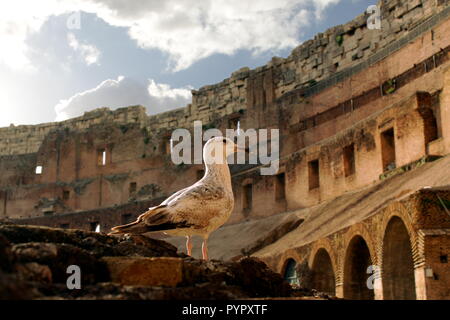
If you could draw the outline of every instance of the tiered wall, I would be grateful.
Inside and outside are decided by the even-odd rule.
[[[99,109],[77,118],[57,123],[49,123],[32,126],[25,125],[0,128],[0,155],[24,154],[36,152],[46,135],[53,129],[67,127],[71,129],[82,129],[95,124],[110,121],[123,124],[138,122],[150,131],[165,131],[180,127],[192,127],[193,120],[200,120],[205,124],[213,123],[226,116],[232,116],[254,106],[265,106],[295,89],[301,91],[303,96],[314,94],[345,79],[367,66],[361,66],[360,61],[373,64],[400,47],[392,48],[388,51],[382,50],[406,35],[410,35],[409,41],[424,31],[426,27],[410,32],[421,23],[446,8],[449,0],[392,0],[379,2],[382,14],[381,30],[369,30],[366,25],[369,14],[363,14],[346,24],[334,27],[295,48],[288,58],[274,58],[266,65],[253,70],[243,68],[233,73],[231,77],[218,84],[205,86],[193,92],[193,102],[187,107],[153,116],[147,117],[143,108],[125,108],[114,111]],[[264,118],[256,122],[252,121],[247,125],[259,127],[266,125]],[[446,18],[448,12],[441,17]]]
[[[143,106],[115,110],[101,109],[90,112],[81,117],[58,123],[0,129],[0,148],[5,155],[0,160],[0,216],[23,218],[98,209],[166,196],[196,181],[201,173],[202,166],[173,165],[167,148],[171,129],[181,127],[192,128],[193,120],[201,120],[206,127],[230,128],[238,118],[242,128],[281,128],[281,177],[262,177],[257,168],[234,171],[233,179],[236,204],[230,223],[261,217],[316,204],[370,184],[384,173],[380,135],[385,129],[394,128],[397,166],[401,167],[429,155],[444,155],[450,153],[450,138],[445,125],[450,117],[445,102],[449,91],[444,69],[449,65],[449,6],[429,0],[417,5],[417,1],[400,2],[392,1],[382,4],[385,30],[368,30],[361,22],[361,17],[346,25],[331,29],[313,41],[298,47],[288,59],[275,59],[266,66],[253,70],[241,69],[222,82],[193,92],[193,103],[187,107],[148,117]],[[322,52],[325,67],[333,49],[344,48],[341,58],[346,68],[332,76],[318,77],[317,84],[309,83],[303,87],[303,73],[296,74],[292,83],[286,83],[283,68],[293,70],[296,63],[311,66],[310,56],[301,57],[295,53],[313,48]],[[346,49],[346,44],[357,39],[359,32],[370,38],[381,33],[385,42],[378,39],[374,46],[375,54],[345,62],[352,49]],[[354,143],[355,171],[353,175],[343,175],[343,149]],[[309,174],[308,166],[310,161],[318,161],[319,189],[308,185]],[[252,208],[244,210],[243,186],[253,184]],[[99,152],[105,150],[106,165],[98,165]],[[397,34],[390,29],[395,21],[404,23]],[[354,28],[336,39],[336,30]],[[417,15],[416,26],[413,30],[408,17]],[[33,174],[36,166],[43,166],[42,175]],[[284,190],[285,198],[276,198],[280,188]],[[389,80],[397,80],[394,88],[386,84]],[[426,138],[434,129],[437,133],[433,139]],[[407,11],[402,15],[394,15],[401,8]],[[39,134],[31,137],[33,131]]]

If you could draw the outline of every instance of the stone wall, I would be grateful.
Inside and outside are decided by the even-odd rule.
[[[272,65],[254,70],[242,69],[220,84],[203,88],[193,94],[193,103],[187,107],[148,117],[143,106],[137,106],[115,110],[101,109],[90,112],[81,117],[54,124],[1,129],[0,134],[19,136],[25,143],[5,144],[10,150],[29,154],[3,156],[0,165],[2,171],[0,182],[0,216],[22,218],[83,211],[122,205],[135,200],[145,200],[166,196],[196,181],[201,173],[202,165],[175,165],[170,161],[169,140],[173,128],[183,127],[192,129],[193,120],[202,120],[205,129],[212,127],[221,129],[232,128],[240,119],[242,128],[279,128],[281,136],[281,169],[277,177],[261,177],[257,168],[246,167],[232,168],[236,204],[230,223],[268,216],[289,210],[307,207],[368,185],[393,169],[383,162],[382,132],[391,128],[396,135],[396,167],[401,168],[428,156],[442,156],[448,154],[448,107],[442,103],[448,96],[448,75],[450,42],[448,13],[450,8],[430,18],[432,31],[418,24],[419,34],[415,31],[394,42],[383,49],[391,54],[376,62],[355,73],[345,73],[338,85],[326,87],[327,79],[314,86],[302,87],[277,95],[278,82],[276,67]],[[317,161],[318,188],[312,188],[308,183],[310,176],[309,167],[312,161]],[[344,156],[344,149],[353,146],[353,173],[344,172],[350,162]],[[31,145],[28,141],[29,130],[40,131],[42,142]],[[244,208],[245,192],[251,184],[252,208]],[[105,151],[105,165],[99,165],[99,156]],[[39,175],[33,172],[40,165],[44,171]],[[310,94],[318,85],[323,89]]]
[[[422,110],[430,110],[431,95],[427,93],[417,93],[391,106],[320,142],[297,151],[282,158],[280,162],[280,170],[277,176],[261,176],[256,168],[233,176],[233,189],[235,193],[235,211],[230,221],[238,222],[249,217],[264,217],[288,210],[310,207],[322,202],[335,198],[344,193],[360,189],[374,182],[392,175],[407,171],[417,167],[439,155],[429,153],[429,144],[443,142],[436,137],[434,141],[426,141],[425,136],[429,124],[421,115]],[[393,141],[396,147],[391,151],[393,159],[392,167],[386,167],[383,163],[383,156],[386,151],[383,149],[382,134],[390,129],[393,133]],[[250,212],[246,212],[244,202],[245,186],[251,184],[253,189],[253,206]],[[318,174],[317,179],[317,185],[311,186],[309,165],[313,161],[317,161]],[[284,199],[277,199],[278,178],[281,173],[283,175],[284,183]],[[351,156],[346,155],[345,151],[350,148]],[[350,163],[352,170],[346,168]]]
[[[50,123],[32,126],[25,125],[0,128],[0,155],[33,153],[37,151],[45,136],[53,129],[67,127],[71,129],[83,129],[95,124],[107,121],[124,124],[137,122],[147,127],[150,132],[170,130],[179,127],[192,127],[193,120],[200,120],[206,125],[216,122],[223,117],[232,115],[251,107],[271,104],[274,100],[295,89],[311,93],[315,93],[351,75],[362,61],[376,61],[395,49],[385,52],[387,47],[405,36],[416,36],[426,30],[426,26],[416,30],[418,25],[432,16],[445,9],[448,0],[411,0],[405,1],[392,0],[379,2],[382,15],[382,30],[368,30],[367,25],[368,14],[363,14],[346,24],[334,27],[295,48],[288,58],[274,58],[267,65],[251,70],[243,68],[233,73],[231,77],[218,84],[205,86],[193,92],[193,102],[187,107],[148,117],[143,107],[125,108],[114,111],[100,109],[87,113],[81,117],[57,123]],[[264,119],[258,122],[259,126],[264,125]],[[397,49],[405,44],[396,44]],[[431,21],[431,26],[437,21]]]
[[[141,106],[134,106],[132,107],[122,108],[112,111],[108,108],[100,108],[86,113],[82,116],[64,121],[52,123],[47,123],[36,125],[23,125],[17,126],[11,125],[10,127],[0,128],[0,155],[26,154],[37,152],[45,137],[52,131],[58,129],[63,129],[82,130],[98,124],[107,122],[120,124],[137,123],[143,122],[146,118],[145,108]]]
[[[56,129],[47,135],[37,153],[24,155],[2,156],[0,163],[0,168],[3,169],[0,181],[0,216],[7,216],[13,218],[24,218],[49,214],[75,212],[115,206],[135,201],[147,200],[165,196],[196,181],[201,165],[186,166],[178,166],[172,163],[169,155],[161,151],[162,139],[158,140],[148,134],[145,127],[141,128],[139,124],[118,125],[110,122],[92,126],[84,130]],[[36,174],[35,170],[37,166],[41,167],[41,174]],[[105,155],[105,162],[103,163],[103,151]]]
[[[370,217],[302,246],[288,250],[276,256],[260,256],[271,268],[283,274],[286,263],[289,259],[295,259],[300,273],[302,266],[306,265],[307,274],[311,277],[310,287],[327,292],[332,291],[339,297],[349,299],[392,299],[445,300],[450,298],[449,282],[450,276],[448,265],[449,245],[449,221],[444,206],[448,201],[450,195],[448,188],[421,190],[400,201],[393,202]],[[365,283],[374,272],[366,273],[368,265],[373,265],[379,268],[373,279],[374,290],[370,290]],[[329,257],[330,263],[319,268],[315,262],[320,251]],[[323,288],[327,274],[332,274],[331,288]],[[369,255],[367,261],[361,258],[365,252]],[[359,279],[353,276],[358,273],[365,276]],[[357,239],[362,245],[354,246]],[[349,252],[360,256],[355,257]],[[352,270],[354,274],[347,271]]]

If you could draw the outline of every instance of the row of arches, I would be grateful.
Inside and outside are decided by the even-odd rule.
[[[414,267],[410,237],[407,229],[401,218],[393,216],[387,225],[383,240],[383,244],[381,268],[381,279],[383,291],[383,298],[389,300],[393,299],[400,300],[412,300],[416,299]],[[360,235],[354,235],[348,244],[343,261],[343,298],[357,300],[370,300],[375,298],[372,274],[376,272],[370,250],[364,237]],[[329,248],[322,247],[315,252],[310,269],[310,287],[330,295],[336,295],[336,271],[329,253]],[[289,266],[289,280],[292,284],[296,281],[301,283],[301,279],[294,279],[297,275],[291,270],[295,270],[296,261],[290,258],[285,264],[285,276]]]

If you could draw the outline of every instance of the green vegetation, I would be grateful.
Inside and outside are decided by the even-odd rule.
[[[309,87],[315,86],[317,83],[317,81],[313,79],[309,81],[308,84]]]
[[[128,126],[124,125],[121,125],[120,128],[121,131],[124,135],[128,130]]]
[[[391,79],[387,81],[386,81],[384,85],[384,93],[387,94],[391,94],[395,92],[396,90],[396,81],[395,79]]]
[[[337,35],[336,38],[336,43],[340,46],[343,44],[344,40],[344,36],[341,34],[339,35]]]

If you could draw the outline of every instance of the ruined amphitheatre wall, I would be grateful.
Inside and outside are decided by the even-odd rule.
[[[84,129],[103,122],[110,122],[122,124],[137,123],[153,132],[167,131],[179,127],[192,127],[193,120],[200,120],[205,124],[213,123],[219,119],[236,114],[244,113],[247,108],[270,105],[277,99],[293,90],[303,89],[305,94],[314,94],[351,75],[350,68],[355,66],[407,34],[420,23],[445,9],[449,2],[448,0],[391,0],[378,2],[382,16],[381,30],[368,30],[367,25],[368,14],[362,14],[353,20],[343,25],[337,26],[317,35],[312,39],[295,48],[288,58],[274,58],[266,65],[253,70],[243,68],[233,73],[232,76],[215,85],[209,85],[193,91],[192,103],[186,107],[152,116],[147,116],[143,107],[124,108],[113,111],[104,108],[89,112],[80,117],[61,122],[35,125],[23,125],[0,128],[0,155],[12,155],[33,153],[37,152],[46,135],[56,128]],[[248,122],[247,126],[259,127],[266,124],[263,116],[259,115]]]
[[[253,70],[241,69],[221,83],[194,91],[192,105],[153,116],[146,115],[144,106],[127,107],[113,111],[105,108],[88,112],[84,116],[57,123],[0,129],[0,169],[0,216],[22,218],[108,208],[166,196],[196,181],[202,173],[202,166],[176,166],[170,160],[169,139],[172,129],[180,127],[191,128],[194,120],[201,120],[206,127],[231,128],[239,118],[243,129],[275,127],[280,129],[281,155],[279,176],[260,176],[256,168],[232,168],[236,205],[230,223],[259,218],[316,204],[368,185],[379,179],[394,161],[382,162],[383,151],[380,136],[388,128],[399,134],[396,140],[396,163],[400,168],[428,155],[441,156],[449,153],[447,132],[444,125],[449,119],[445,104],[449,86],[443,77],[450,60],[449,7],[442,2],[404,2],[400,5],[391,1],[382,5],[383,21],[401,21],[413,13],[418,16],[413,29],[403,28],[394,36],[390,30],[369,30],[362,26],[338,38],[332,29],[316,39],[326,37],[332,41],[318,48],[310,43],[301,46],[287,59],[275,59],[266,66]],[[292,83],[293,87],[285,83],[282,70],[291,62],[293,66],[309,59],[294,58],[301,48],[319,49],[326,58],[330,49],[343,47],[342,62],[352,53],[344,48],[360,30],[371,39],[377,34],[395,40],[379,48],[379,41],[370,41],[374,54],[369,47],[363,58],[354,57],[346,68],[304,86],[301,72]],[[395,90],[391,92],[382,84],[388,80],[398,80]],[[427,137],[429,127],[438,132],[432,139]],[[106,164],[99,165],[99,156],[106,152]],[[311,162],[316,164],[316,176],[309,173]],[[353,144],[355,148],[344,158],[344,150]],[[425,119],[434,113],[436,126]],[[389,107],[388,118],[377,117]],[[42,174],[35,174],[34,169],[37,165],[43,168]],[[399,8],[406,10],[404,15],[394,17]],[[345,173],[345,166],[352,163],[354,168]],[[408,110],[403,119],[398,118],[403,109]],[[306,184],[310,175],[319,178]],[[427,114],[415,112],[425,107]],[[355,25],[354,21],[338,28]],[[358,148],[361,143],[370,148]]]

